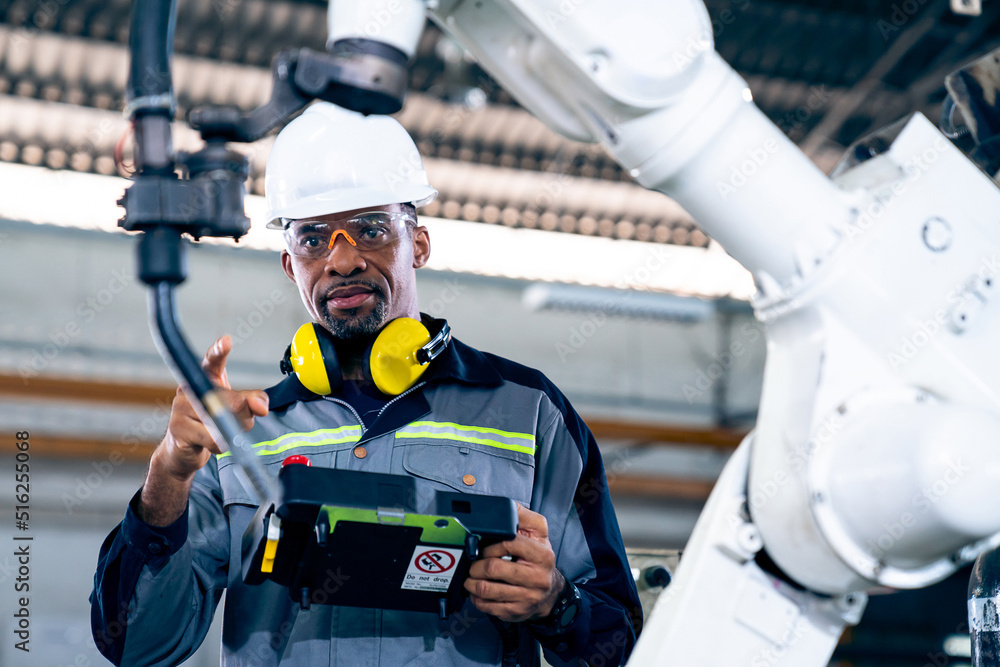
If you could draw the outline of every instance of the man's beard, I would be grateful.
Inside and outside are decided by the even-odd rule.
[[[374,303],[372,310],[366,315],[358,317],[357,314],[360,308],[344,310],[345,316],[339,318],[332,316],[328,307],[328,298],[323,299],[323,306],[322,315],[327,328],[335,339],[342,340],[346,342],[361,339],[367,339],[376,335],[383,327],[387,309],[387,304],[381,289],[375,285],[366,282],[353,284],[362,284],[373,292]]]

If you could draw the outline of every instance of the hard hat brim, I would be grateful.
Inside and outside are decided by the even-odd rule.
[[[429,185],[401,184],[393,190],[365,188],[348,190],[340,189],[303,199],[290,206],[268,212],[266,228],[282,230],[282,219],[289,219],[293,220],[310,218],[318,216],[399,203],[410,203],[416,207],[426,205],[436,198],[438,191]]]

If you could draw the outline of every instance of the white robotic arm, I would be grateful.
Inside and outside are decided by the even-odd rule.
[[[797,264],[825,254],[836,240],[836,230],[850,219],[850,208],[826,177],[752,104],[748,86],[714,51],[711,23],[702,2],[584,2],[580,0],[538,0],[471,1],[445,0],[427,2],[432,18],[475,57],[519,102],[556,130],[575,140],[599,142],[645,187],[667,192],[689,210],[704,228],[761,281],[783,283],[795,273]],[[422,0],[335,0],[330,7],[330,40],[369,39],[392,44],[411,57],[424,15]],[[813,204],[808,217],[797,206],[800,200],[785,196],[785,185],[794,178],[799,195]]]
[[[768,333],[768,357],[757,427],[731,459],[696,526],[677,573],[646,626],[629,665],[825,665],[845,625],[858,622],[871,588],[916,588],[938,581],[1000,542],[1000,505],[992,500],[1000,475],[1000,356],[994,353],[1000,322],[995,296],[1000,264],[1000,190],[921,115],[912,117],[887,151],[829,180],[753,105],[746,83],[715,52],[706,8],[697,0],[589,2],[570,0],[334,0],[331,4],[331,37],[387,42],[409,57],[415,49],[425,10],[523,105],[552,127],[573,139],[600,142],[641,185],[667,193],[691,212],[701,227],[753,273],[758,289],[754,306]]]

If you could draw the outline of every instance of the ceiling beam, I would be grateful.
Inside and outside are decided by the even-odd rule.
[[[113,445],[106,440],[52,436],[31,433],[28,440],[30,456],[35,459],[82,460],[98,462],[107,461],[116,466],[124,464],[146,464],[157,444],[150,442],[143,442],[132,445]],[[623,496],[663,500],[682,501],[702,503],[706,501],[714,485],[713,481],[674,478],[642,475],[626,475],[618,474],[608,476],[608,487],[613,496]],[[12,458],[18,451],[14,439],[6,438],[0,441],[0,454]]]
[[[88,401],[129,405],[147,405],[154,406],[171,403],[176,391],[173,387],[150,385],[141,385],[41,376],[27,378],[11,375],[0,375],[0,394],[20,398],[35,398],[61,400]]]
[[[814,157],[823,149],[826,142],[834,140],[842,127],[865,101],[881,87],[885,76],[929,33],[936,27],[939,18],[950,7],[949,0],[935,0],[928,6],[915,23],[901,32],[886,52],[879,57],[862,79],[836,101],[822,119],[810,132],[801,143],[802,150],[810,157]]]
[[[636,441],[629,444],[634,447],[645,447],[658,446],[663,443],[703,445],[723,449],[735,449],[747,434],[745,430],[646,424],[639,424],[615,420],[583,417],[585,421],[598,440],[605,439]]]
[[[40,376],[28,379],[15,375],[0,375],[0,396],[52,400],[89,401],[127,405],[141,405],[158,406],[171,405],[176,389],[168,386],[129,384],[90,380]],[[702,445],[724,449],[735,449],[746,434],[744,430],[636,423],[592,417],[585,420],[597,439],[636,441],[638,447],[658,446],[663,443]]]
[[[963,61],[968,60],[968,50],[974,45],[980,43],[989,30],[995,30],[995,24],[1000,14],[1000,3],[994,1],[985,8],[983,14],[970,21],[964,28],[956,33],[948,44],[923,71],[920,78],[909,85],[903,95],[891,98],[875,117],[873,129],[878,129],[912,111],[921,109],[929,103],[931,96],[945,87],[945,77],[960,68]],[[987,41],[976,48],[982,50],[975,55],[984,55],[1000,45],[1000,38]]]
[[[148,461],[157,443],[142,442],[126,445],[120,443],[116,445],[105,439],[71,438],[63,436],[55,436],[33,433],[29,433],[29,454],[32,459],[38,458],[76,460],[80,459],[98,462],[109,461],[114,465],[126,463],[144,463]],[[3,437],[0,441],[0,453],[12,459],[18,451],[15,439]]]
[[[655,476],[631,475],[608,475],[608,488],[613,497],[623,496],[659,499],[663,500],[686,501],[702,503],[706,501],[714,486],[714,481],[671,478]]]

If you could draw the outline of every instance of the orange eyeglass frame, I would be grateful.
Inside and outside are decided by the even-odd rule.
[[[348,241],[351,245],[357,247],[357,244],[351,236],[344,229],[338,229],[331,235],[331,239],[328,246],[328,249],[332,249],[338,237],[341,233]]]

